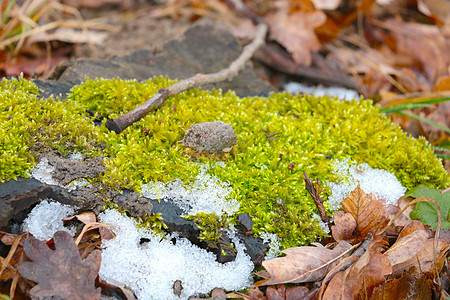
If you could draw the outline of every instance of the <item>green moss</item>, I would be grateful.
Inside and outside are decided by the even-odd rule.
[[[223,214],[219,217],[214,213],[209,214],[201,212],[194,215],[187,216],[185,218],[193,221],[200,230],[199,240],[207,242],[209,247],[216,248],[224,231],[230,228],[229,220],[227,214]]]
[[[368,101],[342,102],[327,97],[295,96],[285,93],[272,95],[268,98],[257,97],[239,98],[231,92],[222,95],[220,91],[209,92],[192,89],[167,100],[160,110],[152,112],[119,135],[110,132],[103,126],[93,127],[93,118],[116,117],[145,101],[160,88],[170,85],[171,81],[163,77],[141,83],[135,81],[109,80],[91,80],[73,89],[66,103],[53,100],[37,100],[35,87],[27,81],[2,81],[0,127],[0,148],[8,150],[0,162],[8,167],[0,169],[0,178],[7,179],[23,176],[34,163],[38,140],[43,139],[45,147],[65,153],[76,150],[104,156],[107,171],[96,179],[110,187],[140,190],[142,184],[152,181],[168,182],[178,178],[186,182],[196,177],[200,165],[190,162],[191,152],[179,143],[191,124],[221,120],[232,125],[238,138],[237,144],[229,154],[219,158],[226,161],[225,167],[216,166],[214,156],[197,156],[197,162],[210,164],[209,173],[231,184],[233,191],[231,196],[241,203],[240,212],[250,214],[253,219],[255,234],[264,231],[275,233],[281,238],[284,247],[309,243],[324,234],[310,214],[316,211],[315,205],[303,186],[303,171],[312,179],[335,180],[329,155],[334,159],[350,158],[359,163],[367,162],[371,167],[385,169],[395,174],[407,189],[422,184],[437,188],[445,188],[450,181],[448,175],[423,138],[417,140],[409,137]],[[83,115],[87,109],[93,117]],[[39,134],[40,126],[47,134]],[[68,139],[62,133],[72,133]],[[3,138],[4,134],[9,134],[9,138]],[[11,114],[14,121],[8,120]]]
[[[50,98],[41,100],[37,99],[38,91],[35,85],[21,78],[10,80],[2,79],[0,83],[0,182],[21,176],[26,178],[28,170],[35,165],[37,154],[53,150],[65,155],[78,150],[88,156],[99,153],[98,136],[93,124],[90,120],[86,119],[84,109],[75,105],[68,109],[67,103]]]

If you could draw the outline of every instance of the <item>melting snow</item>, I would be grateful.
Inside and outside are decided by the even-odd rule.
[[[64,227],[62,219],[74,214],[76,207],[68,205],[61,204],[58,202],[53,202],[52,199],[47,199],[38,204],[29,214],[22,224],[22,231],[29,232],[36,238],[42,240],[48,240],[53,237],[53,234],[57,231],[66,231],[74,235],[77,230]]]
[[[184,185],[182,181],[178,179],[166,184],[159,182],[152,182],[142,186],[142,195],[151,199],[160,199],[173,202],[183,209],[186,214],[195,214],[199,212],[212,213],[216,213],[219,217],[224,211],[229,215],[237,213],[240,205],[237,200],[228,198],[232,190],[229,183],[221,182],[217,177],[207,174],[207,167],[202,166],[198,175],[193,183]]]
[[[406,190],[392,173],[381,169],[372,169],[369,165],[365,163],[358,165],[348,159],[341,161],[335,161],[334,163],[335,173],[339,175],[342,179],[338,182],[327,182],[327,184],[331,189],[332,194],[328,199],[330,206],[333,210],[341,209],[341,201],[349,195],[349,193],[355,189],[359,183],[365,193],[372,193],[389,204],[397,205],[398,199],[404,195]]]

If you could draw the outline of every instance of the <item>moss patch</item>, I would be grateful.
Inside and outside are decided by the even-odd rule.
[[[51,99],[37,100],[35,86],[24,80],[2,80],[0,100],[0,140],[1,158],[0,180],[6,180],[24,175],[33,166],[37,150],[36,143],[42,142],[46,148],[55,149],[64,154],[76,150],[92,155],[103,155],[107,172],[95,179],[112,187],[130,188],[138,192],[142,184],[152,181],[166,182],[179,178],[187,182],[197,176],[199,165],[189,162],[191,151],[178,143],[192,124],[220,120],[232,125],[238,138],[237,144],[229,154],[222,156],[198,156],[197,161],[211,165],[208,172],[229,183],[233,189],[232,197],[241,203],[240,212],[250,214],[253,218],[255,234],[262,231],[275,233],[281,238],[284,247],[309,243],[323,234],[316,221],[310,217],[316,208],[304,187],[303,172],[307,172],[309,177],[333,181],[331,158],[338,159],[350,158],[359,163],[367,162],[371,167],[385,169],[395,174],[405,187],[411,188],[419,184],[442,188],[450,182],[449,177],[423,138],[417,140],[408,137],[369,101],[343,102],[326,97],[296,96],[284,93],[272,95],[268,98],[257,97],[239,98],[233,93],[210,92],[193,89],[167,100],[161,109],[151,113],[119,135],[108,131],[104,126],[94,127],[93,118],[113,118],[132,109],[146,100],[160,88],[170,85],[172,81],[161,77],[141,83],[135,81],[109,80],[90,80],[74,88],[66,103]],[[227,164],[223,167],[214,164],[218,160],[224,160]],[[85,116],[87,109],[92,117]]]

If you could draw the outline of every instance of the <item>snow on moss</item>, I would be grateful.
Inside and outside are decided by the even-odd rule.
[[[359,164],[359,165],[349,159],[345,159],[341,161],[337,160],[333,161],[334,169],[334,173],[341,177],[335,182],[328,181],[327,184],[331,190],[331,195],[328,199],[328,202],[332,210],[336,210],[341,208],[341,201],[349,195],[357,186],[359,184],[365,193],[372,193],[380,199],[384,200],[386,204],[390,204],[397,205],[398,199],[404,195],[406,191],[395,175],[385,170],[372,168],[366,163]]]
[[[142,186],[142,195],[151,199],[161,199],[167,201],[171,201],[183,209],[186,214],[191,215],[201,212],[208,213],[214,213],[219,216],[225,213],[232,215],[238,212],[239,208],[239,203],[236,199],[231,199],[229,195],[232,191],[229,183],[220,181],[217,177],[207,174],[207,166],[202,166],[199,173],[193,182],[185,185],[182,180],[176,179],[168,183],[158,182],[151,182]]]

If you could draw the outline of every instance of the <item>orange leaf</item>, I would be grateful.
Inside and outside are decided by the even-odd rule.
[[[366,237],[368,233],[386,226],[389,220],[381,205],[378,201],[375,195],[371,194],[372,193],[366,194],[358,185],[356,189],[350,193],[348,197],[341,202],[344,211],[350,213],[356,221],[356,229],[362,237]]]
[[[347,250],[351,248],[350,244],[344,241],[342,241],[337,244],[333,250],[328,249],[318,243],[316,247],[311,246],[297,247],[290,248],[282,251],[287,256],[264,261],[262,264],[271,277],[268,279],[259,283],[258,285],[271,285],[285,283],[290,283],[311,282],[321,280],[335,264],[336,265],[340,259],[333,260],[336,258]]]

